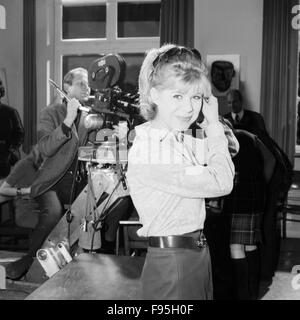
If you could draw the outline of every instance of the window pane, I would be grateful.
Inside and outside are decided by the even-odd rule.
[[[121,53],[120,55],[124,57],[126,64],[126,73],[124,81],[124,83],[120,86],[124,91],[133,93],[138,91],[138,78],[141,66],[143,61],[145,57],[144,53]]]
[[[141,65],[143,61],[144,57],[144,53],[121,53],[120,55],[125,59],[126,65],[126,72],[124,81],[119,85],[123,91],[132,93],[137,92],[138,88],[138,77]],[[88,70],[93,61],[101,57],[101,55],[95,55],[67,55],[63,56],[63,76],[70,70],[78,67],[82,67]]]
[[[82,67],[88,70],[91,64],[94,60],[102,56],[100,55],[93,54],[90,54],[86,55],[67,55],[63,56],[63,78],[65,74],[72,69],[79,67]]]
[[[160,2],[147,3],[143,2],[123,2],[118,4],[118,37],[159,37],[160,8]]]
[[[106,5],[98,5],[96,6],[71,6],[73,7],[65,6],[63,8],[63,39],[95,38],[106,38]]]

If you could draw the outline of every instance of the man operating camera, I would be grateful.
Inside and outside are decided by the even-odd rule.
[[[78,195],[86,184],[86,178],[79,164],[77,156],[79,146],[86,145],[89,141],[93,141],[93,132],[89,132],[83,124],[86,113],[79,110],[79,107],[87,101],[90,93],[87,70],[82,68],[77,68],[68,72],[63,79],[63,83],[64,89],[69,99],[61,103],[50,105],[43,109],[41,113],[38,131],[38,148],[44,160],[39,170],[38,176],[31,187],[31,196],[36,198],[40,208],[39,221],[33,232],[28,253],[20,259],[8,265],[6,269],[7,277],[13,279],[17,279],[23,276],[28,270],[32,263],[37,250],[41,247],[47,236],[59,221],[63,214],[64,205],[71,204],[72,200]]]

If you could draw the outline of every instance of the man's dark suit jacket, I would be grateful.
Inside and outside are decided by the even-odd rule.
[[[244,109],[244,114],[242,118],[239,122],[239,124],[245,128],[248,131],[252,133],[257,135],[260,138],[262,134],[264,135],[267,131],[266,129],[264,120],[262,116],[258,113],[257,112],[246,109]],[[236,123],[235,123],[230,111],[230,113],[224,114],[224,118],[228,119],[235,128]]]
[[[74,159],[77,155],[78,147],[84,144],[80,141],[80,137],[84,137],[88,134],[88,129],[85,128],[81,120],[77,131],[74,122],[72,125],[70,135],[67,137],[62,128],[62,124],[67,114],[67,105],[64,103],[61,104],[55,104],[48,106],[42,110],[40,118],[40,124],[38,130],[38,147],[44,159],[36,179],[31,186],[31,196],[34,198],[44,193],[57,183],[66,173],[70,167]]]
[[[10,172],[10,167],[14,165],[20,158],[19,149],[24,140],[24,136],[25,134],[23,125],[17,110],[10,106],[0,103],[0,177],[6,177]]]

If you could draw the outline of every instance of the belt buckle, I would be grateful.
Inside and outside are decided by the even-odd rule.
[[[207,242],[205,237],[202,235],[201,235],[199,240],[196,240],[196,246],[201,249],[206,247],[207,246]]]

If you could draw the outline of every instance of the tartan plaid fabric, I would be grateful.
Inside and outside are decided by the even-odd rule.
[[[263,214],[255,213],[251,214],[231,214],[231,225],[230,244],[235,244],[254,245],[261,242],[261,238],[260,215]]]

